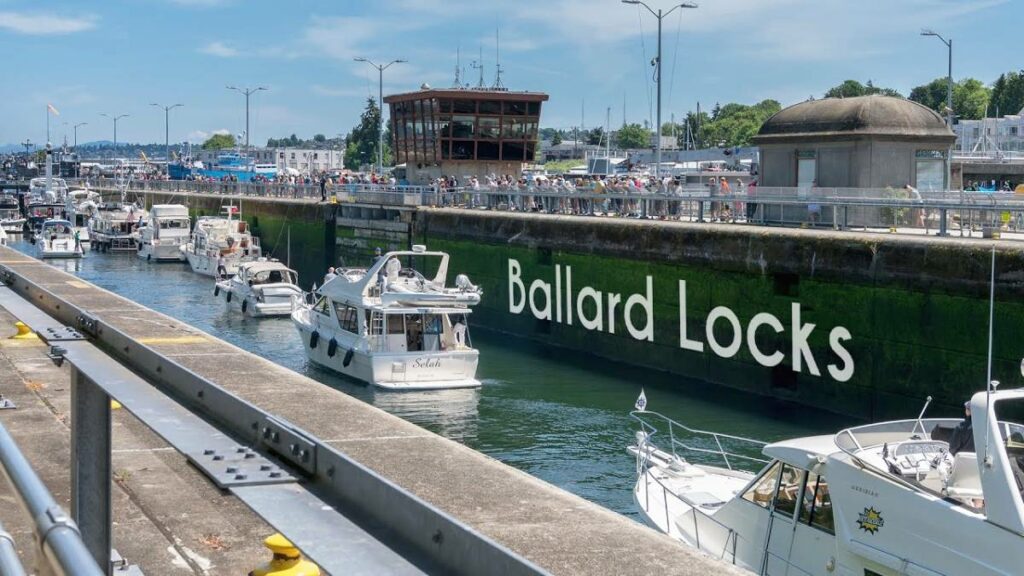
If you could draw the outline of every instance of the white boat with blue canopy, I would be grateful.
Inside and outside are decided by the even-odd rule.
[[[756,574],[829,576],[834,574],[875,576],[1004,575],[1021,574],[1024,558],[1024,425],[1013,422],[1024,414],[1024,389],[975,393],[969,402],[970,419],[922,419],[877,423],[842,430],[838,434],[794,439],[768,444],[749,439],[694,430],[657,413],[639,409],[631,414],[642,426],[630,451],[636,458],[635,500],[646,523],[690,546]]]
[[[457,275],[454,288],[446,286],[449,255],[443,252],[428,252],[424,246],[415,245],[411,251],[395,251],[384,254],[371,267],[343,269],[316,292],[313,304],[298,303],[291,317],[302,338],[307,355],[311,361],[356,379],[390,390],[416,390],[477,387],[481,384],[475,377],[479,352],[471,346],[468,330],[470,307],[480,302],[481,292],[465,275]],[[414,262],[422,269],[436,269],[433,277],[425,276],[410,266]]]

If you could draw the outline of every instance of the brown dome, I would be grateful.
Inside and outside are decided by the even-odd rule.
[[[807,140],[823,140],[864,136],[877,136],[909,140],[923,139],[955,141],[955,136],[938,113],[918,103],[901,98],[879,95],[811,100],[785,108],[767,120],[753,140],[756,145],[794,139]]]

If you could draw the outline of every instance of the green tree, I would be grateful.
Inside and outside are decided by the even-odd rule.
[[[557,146],[561,144],[563,140],[561,133],[555,130],[550,137],[550,141],[552,146]]]
[[[963,119],[978,119],[984,117],[989,102],[991,90],[980,81],[971,77],[954,83],[953,90],[953,109],[956,116]],[[940,77],[927,84],[915,87],[911,92],[909,99],[931,108],[944,116],[947,103],[947,78]]]
[[[617,147],[625,149],[644,149],[651,148],[651,132],[642,126],[634,123],[622,127],[617,134]]]
[[[589,145],[599,145],[603,143],[604,139],[604,131],[602,127],[598,127],[586,132],[585,137],[586,143]]]
[[[313,140],[316,143],[321,144],[326,142],[326,136],[322,134],[318,134],[314,135]]]
[[[840,84],[830,89],[824,94],[824,98],[845,98],[879,94],[888,96],[899,97],[903,97],[898,91],[890,88],[884,88],[876,87],[870,79],[865,85],[855,80],[847,80]]]
[[[765,100],[752,106],[730,103],[723,106],[716,106],[718,114],[712,115],[711,119],[702,121],[697,137],[698,143],[703,147],[724,147],[747,146],[765,121],[781,109],[780,103],[774,100]]]
[[[1006,115],[1024,112],[1024,70],[1017,72],[1010,72],[1000,75],[993,85],[991,95],[990,106],[992,114]]]
[[[235,137],[231,134],[214,134],[202,144],[202,149],[207,150],[216,150],[227,149],[235,147],[236,145]]]
[[[360,118],[360,123],[348,134],[344,164],[347,169],[358,169],[364,165],[375,165],[377,161],[377,154],[379,141],[380,111],[374,98],[368,96],[366,107]],[[385,164],[390,164],[390,140],[385,146]]]

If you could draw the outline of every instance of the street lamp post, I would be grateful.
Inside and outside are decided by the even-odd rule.
[[[268,90],[267,88],[261,86],[254,88],[240,88],[233,86],[226,86],[227,89],[237,91],[241,93],[245,96],[246,104],[246,119],[245,144],[246,152],[248,152],[249,146],[249,133],[250,135],[249,122],[250,96],[256,92]]]
[[[73,125],[74,141],[75,163],[76,178],[80,176],[80,164],[81,158],[77,154],[77,129],[88,124],[87,122],[82,122]]]
[[[640,5],[647,9],[658,20],[658,35],[656,65],[657,103],[657,112],[655,136],[656,154],[655,177],[659,177],[662,154],[661,136],[662,90],[662,19],[680,8],[689,9],[699,8],[697,4],[689,3],[682,3],[674,6],[665,13],[660,8],[656,11],[640,0],[621,0],[623,4]]]
[[[952,38],[947,39],[933,30],[929,29],[925,29],[921,31],[921,36],[932,36],[938,38],[941,42],[947,46],[948,52],[947,98],[947,107],[946,112],[947,124],[950,130],[953,130],[954,113],[953,106],[953,87],[952,64],[953,42]],[[951,177],[952,149],[952,144],[947,153],[947,189],[950,189],[952,185]]]
[[[383,65],[379,65],[366,58],[358,57],[353,59],[358,62],[364,62],[377,69],[379,73],[378,128],[379,135],[378,150],[378,161],[377,174],[383,174],[383,142],[384,138],[383,125],[383,71],[395,64],[408,62],[403,59],[397,59]]]
[[[113,115],[109,115],[105,113],[101,113],[100,115],[107,118],[111,119],[113,122],[113,143],[114,155],[116,158],[117,140],[117,123],[119,119],[130,116],[129,114]]]
[[[74,148],[77,153],[77,130],[79,127],[84,126],[88,124],[87,122],[83,122],[76,124],[73,126],[74,138]]]
[[[169,178],[169,163],[170,159],[169,150],[169,111],[175,108],[185,106],[182,104],[175,104],[167,107],[157,103],[151,103],[151,105],[162,109],[165,111],[165,150],[166,172]]]

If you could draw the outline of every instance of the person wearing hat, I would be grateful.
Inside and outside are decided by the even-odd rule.
[[[374,263],[376,263],[382,256],[382,250],[379,246],[375,248],[375,252]]]
[[[965,414],[965,418],[954,430],[949,442],[949,453],[954,456],[960,452],[975,452],[975,448],[970,407],[970,401],[964,402]]]

